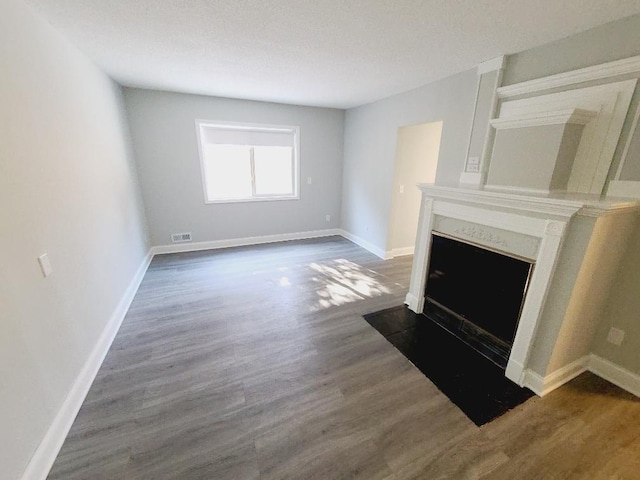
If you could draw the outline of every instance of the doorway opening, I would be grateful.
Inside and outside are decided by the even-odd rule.
[[[398,127],[395,157],[391,216],[389,224],[388,252],[393,256],[410,255],[414,252],[418,222],[421,194],[415,184],[422,183],[434,183],[438,161],[443,121],[432,122]]]

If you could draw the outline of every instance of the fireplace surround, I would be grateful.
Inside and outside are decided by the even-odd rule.
[[[505,370],[507,378],[542,395],[566,382],[586,369],[581,359],[588,355],[602,311],[604,301],[613,281],[620,256],[614,253],[622,250],[633,225],[639,202],[623,199],[602,198],[598,195],[560,193],[540,194],[498,191],[480,188],[421,184],[422,200],[410,287],[405,303],[416,313],[423,313],[432,234],[441,234],[531,260],[535,265],[529,281],[519,321]]]

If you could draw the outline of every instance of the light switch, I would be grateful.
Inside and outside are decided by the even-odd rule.
[[[399,192],[399,193],[403,194],[401,193],[404,193],[404,185],[400,185]]]
[[[310,185],[312,184],[312,177],[308,177],[307,180],[307,184]]]
[[[37,258],[40,265],[41,270],[44,277],[47,277],[53,273],[53,270],[47,254],[46,253]]]

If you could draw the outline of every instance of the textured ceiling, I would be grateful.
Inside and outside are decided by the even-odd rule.
[[[346,108],[366,103],[410,89],[464,70],[493,57],[520,51],[640,12],[639,0],[272,0],[26,0],[38,11],[118,82],[127,86],[306,105]]]

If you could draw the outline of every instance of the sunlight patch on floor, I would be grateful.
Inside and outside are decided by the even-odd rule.
[[[382,283],[384,277],[372,270],[364,268],[353,262],[343,259],[338,259],[320,263],[313,262],[309,265],[318,275],[313,277],[313,281],[319,284],[317,291],[318,301],[311,306],[311,311],[316,311],[334,306],[338,306],[364,299],[391,293],[390,289]]]

